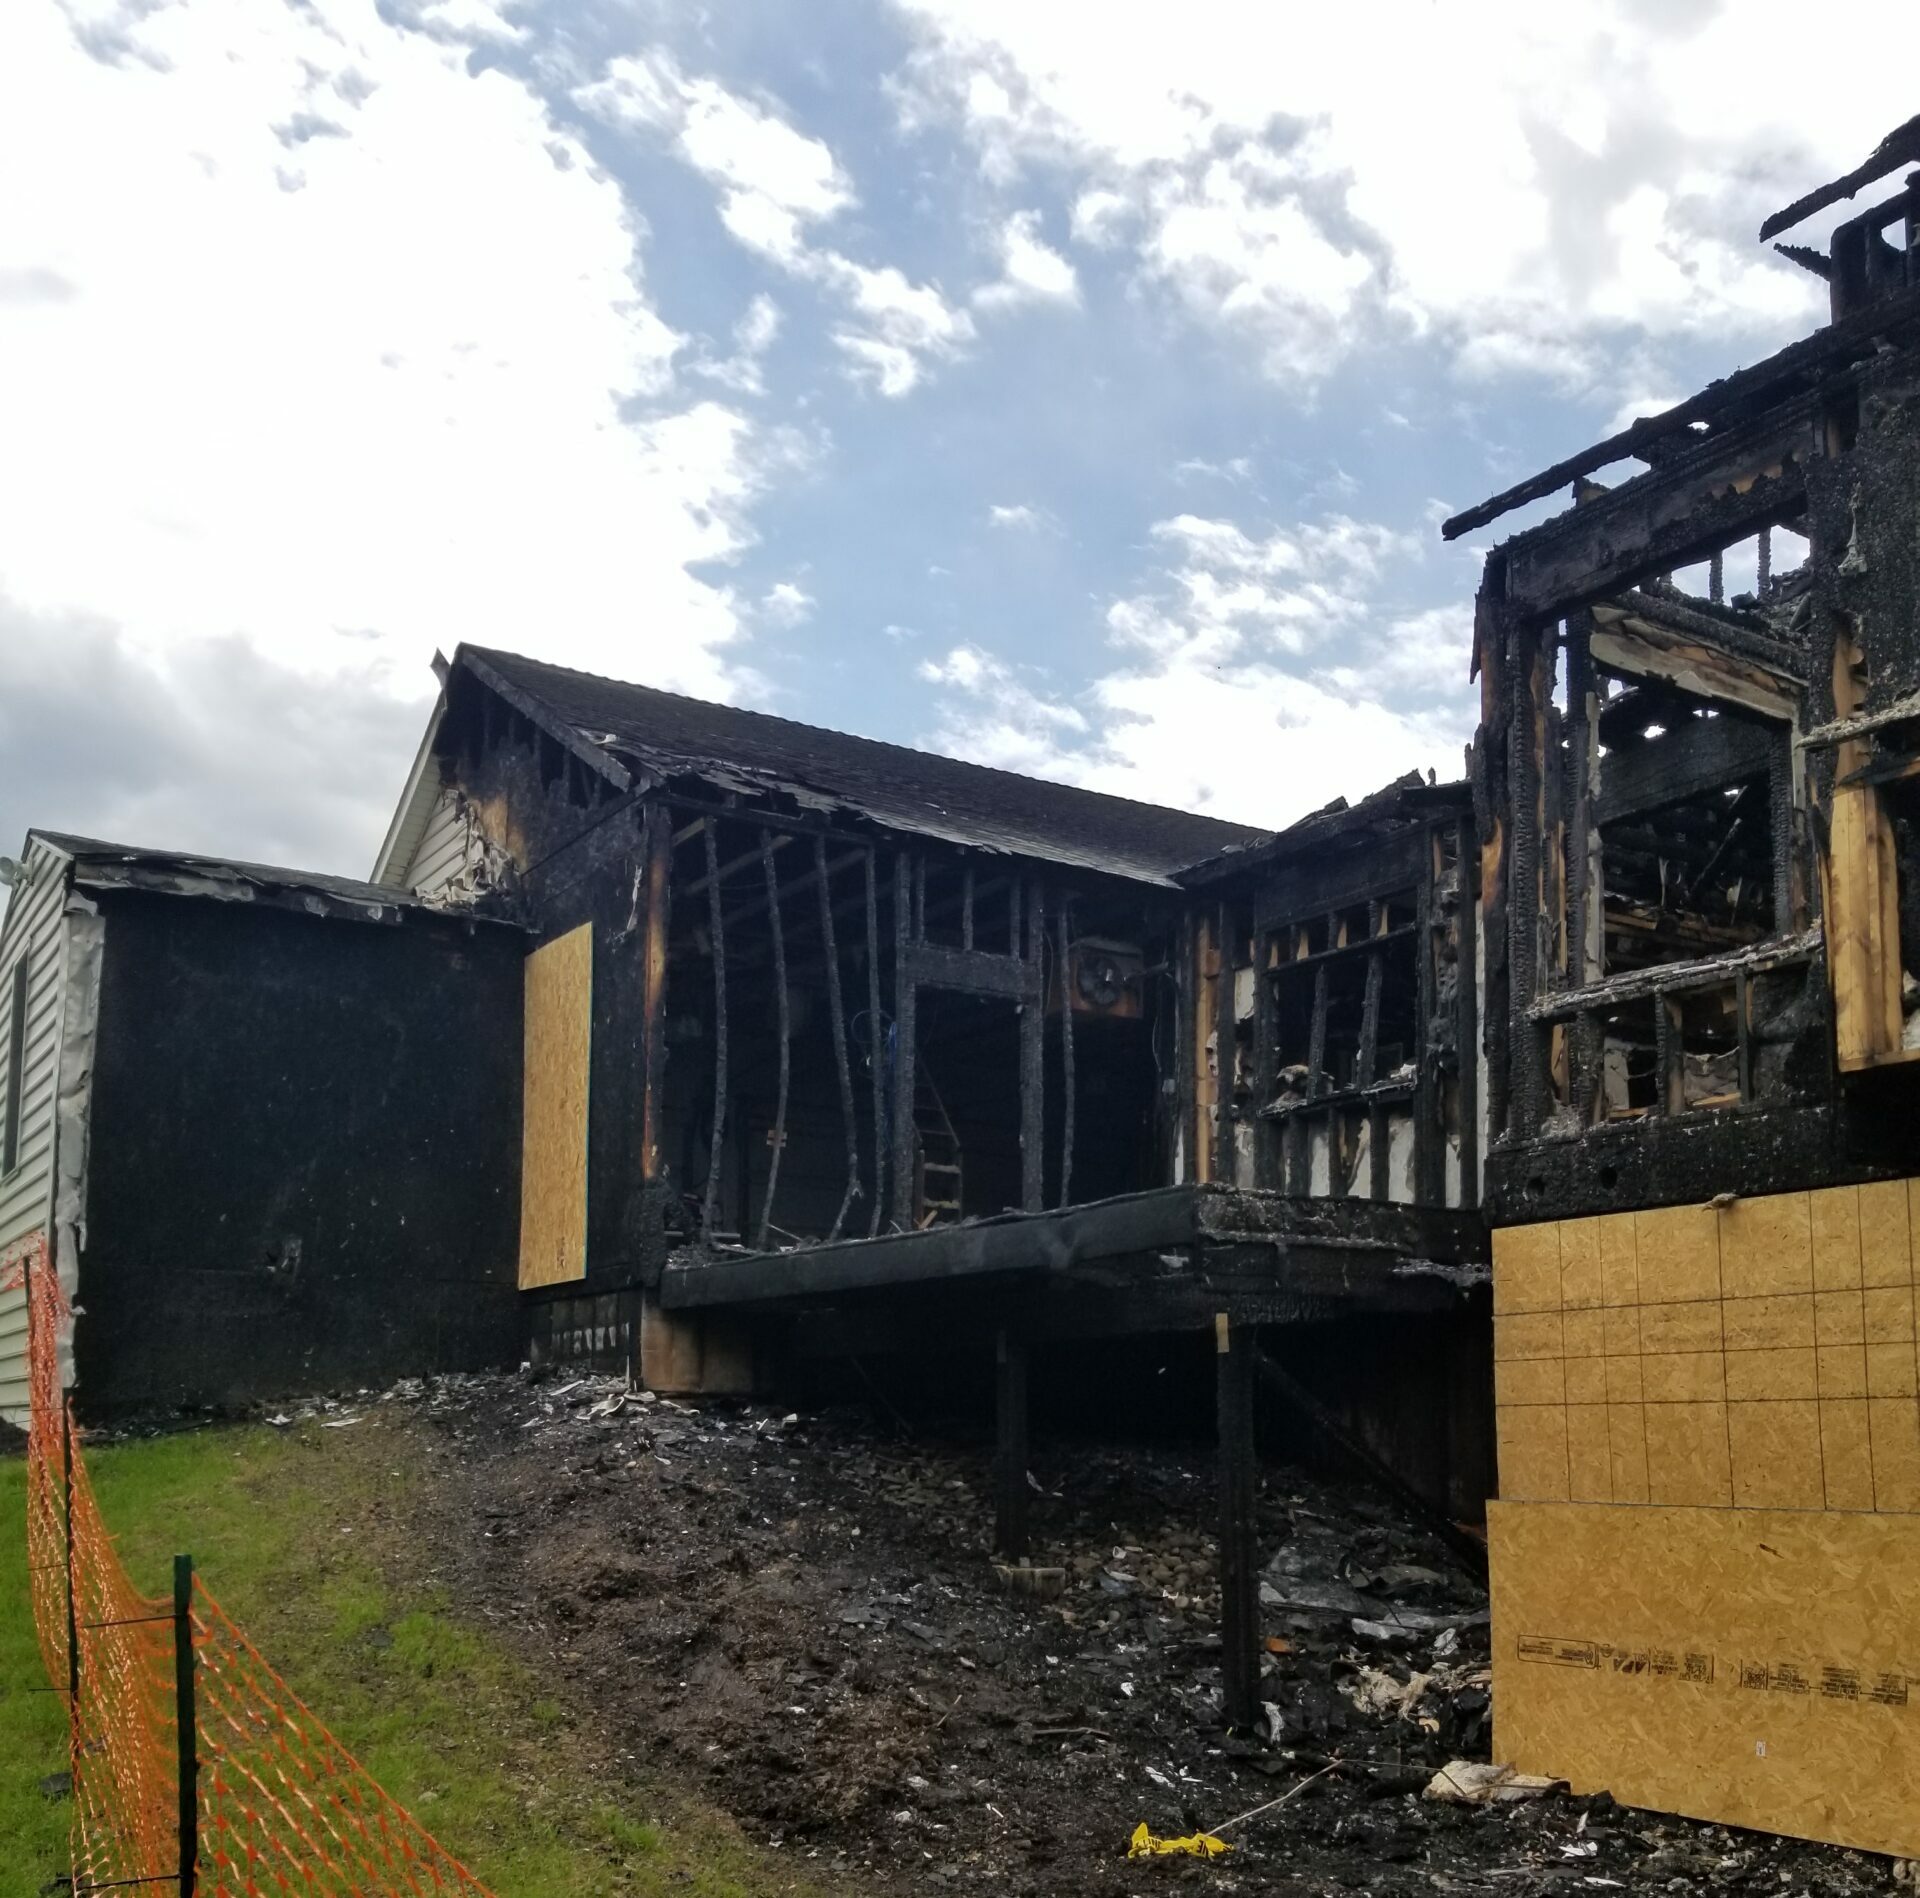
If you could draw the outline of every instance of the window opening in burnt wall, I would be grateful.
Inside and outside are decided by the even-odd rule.
[[[1612,681],[1598,709],[1600,784],[1595,813],[1604,896],[1600,930],[1601,974],[1711,957],[1761,941],[1776,930],[1774,781],[1777,726],[1660,683]]]

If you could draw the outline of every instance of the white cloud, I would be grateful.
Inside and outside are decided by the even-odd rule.
[[[759,395],[765,394],[764,362],[783,325],[779,305],[764,293],[755,296],[733,330],[734,353],[724,358],[701,358],[690,365],[698,374],[742,394]]]
[[[257,677],[355,682],[418,703],[432,649],[474,639],[709,694],[730,694],[739,605],[704,569],[739,553],[780,445],[724,405],[675,397],[676,336],[650,306],[637,257],[644,229],[579,143],[507,72],[469,69],[466,47],[382,17],[372,0],[314,0],[298,9],[206,0],[93,20],[85,47],[55,7],[0,8],[0,175],[34,185],[0,194],[0,261],[52,294],[0,299],[0,586],[35,623],[75,613],[114,629],[122,651],[162,680],[204,676],[204,655],[231,641],[258,657]],[[315,736],[339,774],[400,781],[406,757],[364,750],[365,723]],[[299,716],[297,703],[261,705],[266,721]],[[225,811],[243,847],[244,804]]]
[[[799,253],[803,226],[829,219],[855,201],[852,187],[826,144],[799,133],[774,111],[732,93],[708,77],[688,77],[668,53],[656,51],[613,59],[600,79],[574,89],[575,103],[611,124],[669,134],[683,160],[722,189],[722,217],[741,240],[784,260]]]
[[[613,126],[665,134],[684,161],[721,189],[721,220],[737,242],[786,272],[823,286],[847,303],[858,322],[834,333],[852,376],[892,398],[906,394],[921,381],[929,364],[957,358],[975,336],[969,313],[950,304],[936,285],[912,283],[896,266],[868,266],[814,240],[810,227],[827,224],[856,201],[851,184],[827,145],[794,129],[775,109],[735,95],[710,78],[687,76],[669,53],[655,51],[614,59],[602,78],[574,89],[574,102]]]
[[[988,521],[991,526],[1016,531],[1035,532],[1048,525],[1048,519],[1041,510],[1024,503],[1010,504],[989,504]]]
[[[963,703],[936,741],[950,753],[980,764],[1047,777],[1060,777],[1060,740],[1084,734],[1088,724],[1082,712],[1034,690],[1015,667],[977,645],[967,643],[952,647],[943,658],[921,661],[916,673],[922,682],[947,690]]]
[[[761,602],[761,615],[767,622],[784,629],[796,627],[811,617],[816,604],[816,600],[795,581],[780,581],[769,588]]]
[[[1040,235],[1040,214],[1035,211],[1023,211],[1006,220],[999,237],[1002,264],[1002,277],[974,291],[973,302],[982,309],[1005,310],[1038,303],[1077,307],[1081,299],[1078,278],[1070,261],[1047,245]]]
[[[1423,536],[1341,516],[1257,534],[1233,522],[1184,514],[1156,525],[1153,535],[1164,561],[1137,589],[1112,601],[1106,619],[1114,664],[1071,703],[1045,695],[1003,660],[973,645],[921,666],[920,677],[946,694],[934,740],[943,750],[1130,797],[1277,826],[1338,795],[1361,796],[1414,765],[1457,777],[1476,709],[1467,680],[1470,612],[1455,607],[1396,611],[1391,602],[1423,555]]]
[[[1193,314],[1246,339],[1275,379],[1307,384],[1377,326],[1439,337],[1469,375],[1541,374],[1583,387],[1609,374],[1608,341],[1624,330],[1656,339],[1710,335],[1755,352],[1818,319],[1818,288],[1753,242],[1759,219],[1813,182],[1856,164],[1879,133],[1911,113],[1911,75],[1920,56],[1920,15],[1864,0],[1836,0],[1816,35],[1790,0],[1652,7],[1639,0],[1589,0],[1545,11],[1525,0],[1488,0],[1466,24],[1455,9],[1412,0],[1373,9],[1248,8],[1241,0],[1195,0],[1174,12],[1073,0],[894,0],[918,41],[895,87],[908,125],[956,124],[975,147],[984,176],[1009,194],[1043,174],[1070,195],[1077,243],[1129,250],[1142,281],[1162,286]],[[1807,97],[1846,97],[1845,113],[1808,114]]]

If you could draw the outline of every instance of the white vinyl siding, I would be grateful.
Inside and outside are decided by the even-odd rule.
[[[18,1051],[12,1045],[11,1007],[0,1011],[0,1077],[21,1062],[18,1164],[0,1180],[0,1251],[38,1228],[50,1229],[53,1203],[55,1122],[66,955],[64,922],[67,858],[36,838],[31,840],[0,928],[0,997],[11,998],[15,967],[25,958],[29,969],[24,1038]],[[26,1318],[23,1294],[0,1291],[0,1416],[22,1423],[27,1399],[25,1376]]]
[[[479,862],[472,822],[458,792],[450,785],[441,786],[404,879],[405,888],[419,895],[451,894],[468,883]]]

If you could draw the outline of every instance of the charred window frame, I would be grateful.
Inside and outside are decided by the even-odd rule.
[[[1818,950],[1805,871],[1806,777],[1797,739],[1805,691],[1804,648],[1722,606],[1728,558],[1751,560],[1759,593],[1780,593],[1770,574],[1774,538],[1770,529],[1701,563],[1705,591],[1695,596],[1660,578],[1569,615],[1524,626],[1514,644],[1515,706],[1507,762],[1513,805],[1511,876],[1512,1097],[1522,1138],[1552,1123],[1576,1127],[1734,1107],[1791,1092],[1789,1052]]]
[[[1081,1201],[1114,1172],[1108,1145],[1114,1116],[1081,1084],[1093,1138],[1076,1127],[1076,1081],[1093,1086],[1113,1067],[1108,1022],[1136,1024],[1142,1156],[1156,1139],[1153,1010],[1137,896],[1101,884],[1066,884],[998,854],[870,834],[737,799],[723,803],[674,787],[648,820],[648,918],[658,917],[663,942],[646,990],[647,1035],[644,1150],[650,1179],[672,1183],[676,1231],[711,1244],[767,1250]]]
[[[1254,901],[1251,926],[1234,933],[1234,961],[1253,978],[1247,1005],[1218,1011],[1222,1104],[1252,1121],[1252,1185],[1296,1194],[1432,1205],[1476,1205],[1479,1191],[1475,859],[1471,825],[1464,821],[1416,824],[1355,847],[1351,859],[1282,878]],[[1219,1177],[1242,1178],[1236,1146],[1224,1139]],[[1309,909],[1299,902],[1298,880],[1318,885],[1324,898]],[[1232,930],[1232,911],[1202,929]]]
[[[4,1102],[4,1118],[0,1128],[0,1178],[12,1174],[19,1167],[26,1053],[25,1047],[31,958],[23,951],[11,973],[8,1019],[8,1055]]]

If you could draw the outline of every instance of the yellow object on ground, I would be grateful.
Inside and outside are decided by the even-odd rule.
[[[1137,1826],[1130,1839],[1127,1856],[1131,1859],[1160,1856],[1183,1855],[1209,1859],[1225,1854],[1234,1849],[1231,1844],[1209,1833],[1203,1832],[1176,1838],[1161,1838],[1151,1833],[1147,1825],[1143,1822]]]

